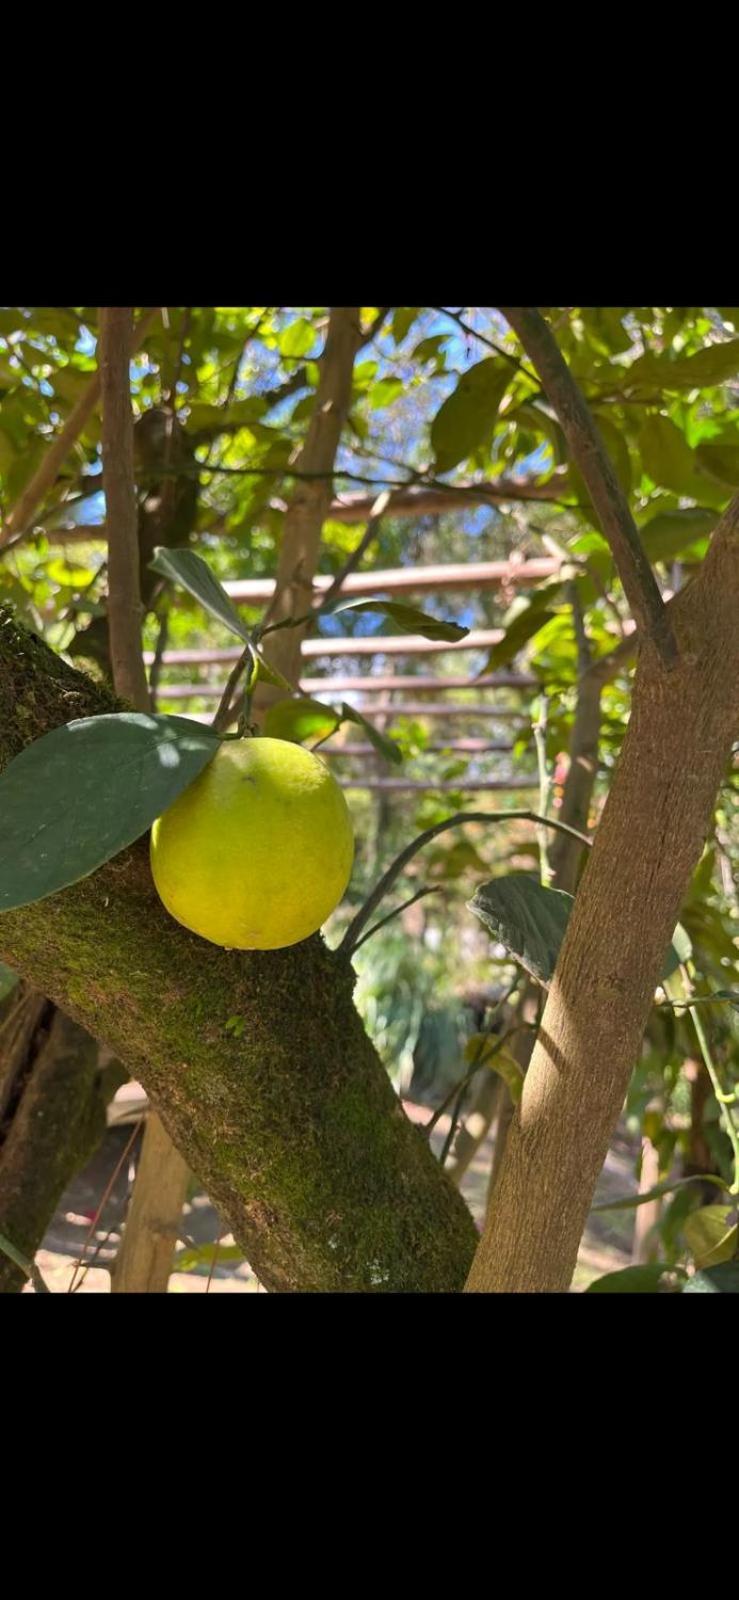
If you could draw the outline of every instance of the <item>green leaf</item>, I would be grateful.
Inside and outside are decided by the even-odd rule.
[[[264,721],[264,732],[266,736],[302,744],[310,738],[324,738],[340,725],[342,713],[309,697],[279,701],[268,709]]]
[[[396,346],[401,343],[406,336],[410,328],[420,313],[420,307],[407,307],[405,308],[397,308],[394,313],[392,321],[392,335]]]
[[[517,874],[495,879],[479,887],[467,906],[483,923],[496,941],[502,943],[508,952],[539,982],[547,987],[553,975],[573,902],[573,897],[561,891],[545,888],[533,877]]]
[[[427,639],[454,642],[459,641],[467,635],[470,630],[455,623],[438,620],[413,607],[401,603],[374,599],[362,601],[347,601],[330,608],[333,615],[350,611],[362,613],[369,612],[382,614],[395,624],[401,632],[419,633]]]
[[[537,634],[556,613],[551,609],[542,608],[536,598],[519,609],[507,627],[504,636],[493,648],[483,669],[485,673],[493,672],[510,663],[530,640]]]
[[[385,759],[396,765],[401,764],[403,759],[402,752],[396,742],[378,731],[373,724],[367,721],[360,712],[346,703],[342,703],[341,710],[341,720],[351,722],[360,727],[375,750]]]
[[[670,1285],[662,1285],[666,1274],[684,1279],[688,1276],[683,1269],[674,1267],[664,1263],[649,1263],[625,1268],[605,1275],[593,1281],[584,1292],[589,1293],[642,1293],[681,1292]]]
[[[279,348],[282,355],[289,358],[299,358],[308,354],[316,340],[315,330],[309,321],[303,318],[296,318],[280,335],[278,341]]]
[[[275,668],[265,659],[260,648],[252,645],[252,650],[257,662],[257,679],[283,689],[288,693],[292,693],[294,686]]]
[[[679,967],[691,959],[693,951],[692,942],[686,930],[681,924],[677,924],[665,961],[661,976],[660,982],[666,981]]]
[[[266,396],[252,396],[244,400],[232,402],[229,406],[202,403],[198,402],[190,407],[187,423],[187,433],[196,433],[205,432],[212,436],[216,436],[220,430],[248,427],[261,419],[267,408]]]
[[[405,392],[406,387],[401,379],[393,378],[379,380],[372,388],[369,397],[369,405],[372,410],[378,410],[390,404]]]
[[[476,1063],[498,1073],[507,1085],[513,1101],[517,1103],[521,1098],[524,1076],[523,1069],[509,1050],[497,1043],[494,1036],[490,1034],[476,1033],[471,1036],[465,1046],[464,1055],[468,1065]]]
[[[660,355],[650,352],[639,358],[626,372],[629,389],[637,384],[675,392],[706,388],[721,384],[739,372],[739,338],[709,346],[689,356],[673,358],[667,353]]]
[[[719,482],[733,488],[739,486],[739,444],[721,443],[707,443],[698,445],[695,453],[700,466]]]
[[[715,498],[716,487],[706,475],[702,474],[696,452],[692,450],[680,429],[667,416],[655,415],[647,418],[639,433],[639,445],[644,469],[654,483],[672,490],[680,496],[688,496],[697,500]]]
[[[182,718],[158,714],[124,712],[71,721],[26,747],[0,775],[0,812],[3,822],[0,844],[0,912],[33,903],[82,879],[142,835],[214,757],[221,741],[214,733]]]
[[[209,1267],[223,1263],[243,1260],[243,1252],[239,1246],[209,1243],[184,1249],[175,1255],[173,1263],[173,1272],[189,1273],[200,1267]]]
[[[686,1293],[739,1293],[739,1262],[729,1262],[696,1272],[689,1280],[684,1291]]]
[[[652,517],[640,529],[643,544],[650,561],[671,562],[697,542],[708,537],[716,525],[717,512],[707,507],[697,506],[660,513]]]
[[[523,873],[495,879],[479,887],[468,907],[484,924],[488,930],[533,977],[545,986],[551,982],[575,898],[562,891],[543,887],[538,879]],[[678,923],[666,960],[662,978],[666,978],[692,955],[692,945],[685,930]]]
[[[492,437],[500,404],[511,379],[511,370],[507,363],[496,358],[489,358],[472,366],[462,374],[454,390],[443,403],[431,425],[431,443],[436,460],[436,471],[446,473],[486,443]]]
[[[736,1206],[726,1205],[709,1205],[691,1213],[683,1220],[682,1229],[686,1242],[698,1269],[715,1266],[733,1259],[737,1252],[737,1244],[739,1240]]]
[[[250,631],[242,620],[226,592],[207,564],[193,551],[186,549],[170,549],[156,546],[153,558],[149,565],[151,569],[183,588],[193,596],[207,612],[248,645],[252,643]]]

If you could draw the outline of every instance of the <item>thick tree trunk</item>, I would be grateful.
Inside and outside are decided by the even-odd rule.
[[[101,1068],[99,1046],[88,1033],[29,985],[22,981],[7,1001],[0,1016],[0,1232],[28,1258],[33,1260],[59,1201],[70,1180],[91,1156],[106,1129],[105,1106],[123,1074],[115,1067]],[[25,1282],[24,1274],[0,1252],[0,1293],[19,1292]]]
[[[221,1212],[267,1289],[276,1290],[454,1291],[461,1288],[473,1254],[476,1233],[468,1210],[434,1159],[422,1135],[407,1119],[352,1003],[354,975],[346,959],[328,951],[319,935],[285,951],[250,954],[223,951],[186,932],[165,913],[151,880],[144,841],[87,879],[44,902],[0,915],[0,955],[109,1047],[146,1088],[166,1128]],[[16,626],[6,608],[0,608],[0,765],[24,745],[64,721],[115,709],[111,697]]]
[[[641,645],[631,718],[618,768],[579,888],[517,1114],[513,1122],[496,1200],[467,1285],[470,1291],[560,1291],[568,1289],[594,1188],[619,1116],[680,904],[709,831],[717,795],[739,728],[739,503],[737,499],[722,519],[700,572],[669,606],[680,654],[677,664],[668,670],[651,641]]]

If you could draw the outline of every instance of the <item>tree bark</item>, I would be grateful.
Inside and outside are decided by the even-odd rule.
[[[105,1105],[123,1076],[115,1064],[101,1070],[99,1044],[29,984],[21,982],[9,997],[0,1015],[0,1231],[31,1261],[41,1245],[52,1215],[67,1185],[92,1154],[106,1131]],[[0,1293],[20,1292],[26,1280],[23,1273],[0,1252]]]
[[[133,323],[132,308],[101,306],[99,348],[102,406],[102,445],[105,486],[109,576],[108,623],[113,684],[117,694],[141,712],[149,711],[149,693],[141,641],[142,614],[138,528],[134,467],[134,441],[129,368]],[[149,1113],[133,1200],[112,1277],[112,1292],[166,1293],[189,1175],[187,1164],[173,1145],[155,1113]]]
[[[638,662],[631,717],[622,754],[578,891],[517,1114],[513,1122],[496,1200],[467,1285],[469,1291],[565,1291],[569,1286],[594,1188],[619,1116],[681,902],[711,826],[717,796],[739,728],[739,497],[723,516],[697,578],[669,603],[670,619],[678,645],[678,663],[669,669],[650,640],[643,641]]]
[[[133,322],[131,307],[101,307],[98,357],[102,400],[102,450],[105,487],[109,582],[108,615],[112,675],[116,693],[139,711],[149,710],[149,695],[141,641],[142,616],[133,445],[133,419],[131,407],[129,369]]]
[[[331,476],[341,433],[350,407],[354,358],[362,340],[359,307],[340,307],[331,309],[314,409],[305,442],[294,465],[301,471],[327,475],[319,480],[298,480],[287,510],[280,546],[275,591],[269,618],[274,623],[310,611],[322,528],[331,506],[333,487]],[[265,657],[293,684],[300,682],[301,644],[306,628],[286,628],[266,637],[264,647]],[[284,691],[262,683],[255,699],[255,707],[263,707],[284,696]]]
[[[221,950],[188,933],[167,916],[151,882],[146,844],[143,840],[89,878],[44,902],[0,915],[0,956],[106,1044],[144,1085],[170,1134],[227,1222],[265,1286],[274,1291],[314,1290],[450,1292],[460,1290],[474,1251],[475,1229],[466,1206],[404,1113],[352,1002],[354,975],[347,959],[329,951],[319,936],[282,951],[248,954]],[[55,657],[42,643],[16,626],[7,608],[0,608],[0,766],[32,740],[65,721],[118,708],[109,693]]]

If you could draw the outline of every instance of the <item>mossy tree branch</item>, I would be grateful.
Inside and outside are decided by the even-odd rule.
[[[328,951],[319,935],[288,950],[250,954],[224,951],[186,932],[166,914],[153,888],[144,841],[86,880],[40,903],[0,916],[0,955],[111,1049],[144,1085],[171,1136],[221,1212],[265,1286],[272,1290],[456,1291],[462,1287],[477,1237],[468,1210],[404,1113],[352,1002],[354,975],[348,960]],[[111,695],[53,655],[39,640],[21,630],[5,607],[0,610],[0,766],[33,739],[63,722],[116,708]]]

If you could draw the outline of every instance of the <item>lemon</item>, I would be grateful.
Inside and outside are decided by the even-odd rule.
[[[340,901],[350,877],[354,852],[353,828],[344,794],[321,758],[292,743],[264,736],[224,742],[203,772],[152,826],[151,864],[155,885],[165,907],[178,922],[207,940],[227,948],[266,950],[291,946],[317,931]]]

